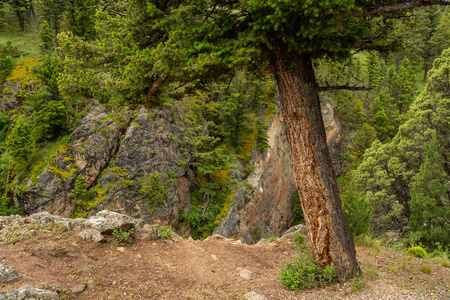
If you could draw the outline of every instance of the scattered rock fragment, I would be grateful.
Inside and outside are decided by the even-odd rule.
[[[8,283],[15,282],[19,280],[19,275],[17,271],[11,268],[4,265],[0,264],[0,283]]]
[[[82,231],[78,234],[82,239],[88,241],[92,241],[98,243],[105,241],[105,237],[103,236],[99,230],[93,229],[87,229],[83,231]]]
[[[49,300],[58,300],[59,298],[58,293],[40,289],[30,286],[26,286],[18,289],[11,290],[7,291],[0,291],[0,300],[19,300],[28,299]]]
[[[59,288],[50,284],[46,283],[42,283],[41,286],[42,284],[42,289],[53,291],[59,293],[63,291]]]
[[[94,281],[90,280],[89,282],[88,280],[87,287],[89,289],[94,289],[96,285]]]
[[[249,300],[267,300],[269,299],[265,296],[252,291],[253,292],[250,292],[244,295],[244,299]]]
[[[84,291],[86,287],[86,284],[80,284],[82,285],[78,285],[72,288],[71,287],[71,292],[76,294],[80,293]]]
[[[246,269],[244,269],[240,270],[240,273],[239,273],[242,278],[247,280],[251,280],[253,276],[253,273],[250,271]]]

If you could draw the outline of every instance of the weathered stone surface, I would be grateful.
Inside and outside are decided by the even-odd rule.
[[[240,216],[237,214],[238,206],[242,204],[247,202],[250,198],[246,192],[245,188],[241,188],[241,189],[237,191],[233,197],[230,202],[236,204],[231,207],[226,217],[215,230],[214,233],[228,238],[233,237],[239,233],[240,227]]]
[[[26,286],[18,289],[6,291],[0,291],[0,300],[58,300],[59,298],[58,293],[40,289],[30,286]]]
[[[254,170],[246,179],[253,189],[253,191],[249,196],[244,188],[240,190],[234,195],[232,202],[237,204],[230,209],[228,215],[214,232],[227,237],[232,237],[241,238],[245,243],[252,244],[257,242],[262,236],[279,235],[287,228],[291,225],[295,217],[295,209],[296,205],[293,195],[296,190],[292,173],[288,147],[281,119],[279,115],[275,115],[267,132],[270,146],[266,153],[262,154],[254,151]]]
[[[22,207],[25,212],[47,211],[54,214],[65,215],[70,215],[74,212],[75,207],[72,201],[72,190],[75,184],[75,179],[80,175],[84,176],[86,180],[87,188],[92,187],[97,180],[100,174],[107,166],[118,148],[120,141],[120,137],[127,126],[131,115],[118,113],[109,115],[107,110],[96,102],[94,102],[89,114],[82,120],[80,124],[71,134],[73,142],[63,146],[59,150],[52,163],[39,175],[37,184],[33,185],[30,180],[28,188],[20,202]]]
[[[0,89],[1,95],[1,99],[0,106],[3,112],[4,112],[20,108],[21,104],[24,100],[24,95],[32,91],[35,91],[35,87],[31,81],[23,87],[20,81],[13,83],[7,80],[3,85],[3,89]]]
[[[207,237],[204,241],[213,240],[224,240],[227,238],[219,234],[214,234],[212,235]]]
[[[81,293],[86,289],[86,284],[80,284],[82,285],[73,286],[75,287],[71,288],[71,292],[76,294]]]
[[[243,188],[235,194],[232,202],[237,204],[230,208],[228,214],[214,232],[227,237],[241,238],[245,243],[250,244],[256,243],[262,236],[281,236],[287,228],[291,226],[295,218],[295,210],[300,203],[296,203],[295,196],[297,192],[291,166],[289,151],[281,116],[279,114],[273,116],[271,123],[267,132],[270,147],[264,155],[254,151],[253,155],[254,163],[254,171],[250,173],[246,180],[253,188],[252,193],[248,196]],[[341,127],[334,115],[334,108],[331,102],[324,101],[322,111],[327,132],[327,139],[329,147],[333,148],[332,159],[337,172],[340,168],[339,159],[340,135]]]
[[[96,212],[96,217],[104,218],[110,220],[108,221],[112,221],[115,226],[119,228],[123,231],[127,231],[132,228],[139,228],[144,226],[144,221],[139,219],[136,219],[126,215],[106,210],[104,210],[97,213]]]
[[[343,171],[343,166],[341,165],[341,161],[340,154],[345,152],[345,151],[341,136],[342,136],[342,127],[335,114],[335,107],[331,100],[326,99],[322,97],[321,105],[321,109],[326,133],[327,142],[331,157],[334,171],[336,176],[339,176]]]
[[[132,217],[114,212],[104,210],[99,212],[94,216],[90,217],[86,222],[91,225],[94,229],[98,230],[101,234],[112,234],[114,229],[119,229],[123,231],[128,231],[133,228],[138,228],[143,227],[144,223],[142,220],[132,218]]]
[[[253,278],[253,273],[249,270],[245,269],[241,269],[243,270],[240,270],[239,274],[243,279],[250,280]]]
[[[53,215],[48,212],[44,211],[45,212],[41,212],[33,214],[25,218],[27,222],[43,224],[52,224],[60,226],[65,226],[67,230],[79,229],[83,227],[85,224],[86,220],[81,218],[75,219],[65,218],[57,215]]]
[[[298,224],[298,225],[293,226],[286,231],[282,236],[281,238],[286,238],[290,237],[299,232],[304,234],[308,233],[307,232],[306,226],[302,224]]]
[[[17,271],[11,268],[4,265],[0,264],[0,283],[8,283],[15,282],[19,280],[19,275]]]
[[[253,292],[250,292],[244,295],[244,299],[249,300],[267,300],[269,299],[265,296],[252,291]]]
[[[95,229],[87,229],[82,231],[78,234],[83,240],[88,241],[92,241],[98,243],[105,241],[105,237],[101,234],[101,232]]]
[[[157,225],[152,225],[146,224],[142,227],[138,227],[135,232],[135,237],[136,239],[145,240],[155,240],[158,238],[157,235]]]
[[[122,213],[142,218],[148,223],[159,221],[163,225],[169,224],[175,227],[179,219],[178,214],[180,208],[185,207],[185,213],[189,213],[190,188],[194,180],[193,174],[184,164],[192,159],[187,148],[188,144],[184,135],[185,130],[181,123],[174,124],[171,109],[166,107],[158,111],[150,112],[146,109],[142,108],[137,116],[127,129],[123,137],[115,159],[115,166],[121,169],[126,176],[126,180],[134,183],[123,187],[124,178],[108,172],[102,175],[101,181],[102,185],[112,185],[107,192],[108,200],[100,202],[93,212],[116,206]],[[149,211],[149,202],[145,195],[139,193],[142,182],[146,180],[149,174],[159,172],[168,191],[168,195],[164,204]]]

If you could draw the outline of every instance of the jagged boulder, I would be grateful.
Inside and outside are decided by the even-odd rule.
[[[91,225],[94,229],[98,230],[101,234],[111,234],[115,228],[124,231],[128,231],[133,228],[141,228],[144,224],[143,220],[135,219],[129,216],[106,210],[98,212],[95,216],[91,217],[86,222]]]

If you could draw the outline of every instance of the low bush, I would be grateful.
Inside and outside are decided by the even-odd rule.
[[[321,267],[317,265],[317,262],[308,258],[302,258],[296,260],[292,263],[284,263],[284,269],[281,271],[279,281],[285,286],[293,290],[300,289],[312,288],[317,286],[321,283],[325,281],[331,282],[336,276],[335,270],[333,265],[329,265],[322,269]]]
[[[406,253],[413,256],[421,258],[423,258],[427,257],[428,253],[426,251],[423,247],[419,245],[420,246],[413,246],[407,249]]]

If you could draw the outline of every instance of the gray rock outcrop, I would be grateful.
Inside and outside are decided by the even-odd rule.
[[[58,300],[59,298],[58,293],[40,289],[30,286],[26,286],[18,289],[11,290],[7,291],[0,291],[0,300]]]
[[[8,283],[15,282],[19,280],[19,275],[17,271],[11,268],[4,265],[0,264],[0,283]]]

